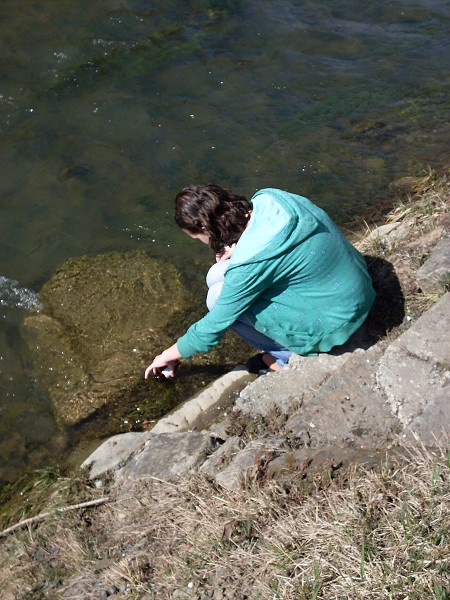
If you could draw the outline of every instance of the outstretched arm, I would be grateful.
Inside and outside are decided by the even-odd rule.
[[[161,368],[168,367],[169,373],[169,377],[174,377],[176,366],[177,368],[179,359],[183,358],[178,349],[177,342],[175,344],[158,355],[154,358],[153,362],[149,365],[145,371],[145,379],[147,379],[151,372],[156,373],[156,370]],[[231,246],[226,246],[225,251],[223,255],[216,255],[216,261],[219,262],[227,259],[233,254],[236,244],[232,244]]]
[[[183,357],[178,350],[177,344],[176,343],[169,348],[165,350],[159,355],[156,356],[151,364],[146,368],[145,373],[145,379],[147,379],[152,371],[154,374],[158,368],[162,368],[167,366],[169,369],[169,376],[174,378],[174,372],[177,361]]]

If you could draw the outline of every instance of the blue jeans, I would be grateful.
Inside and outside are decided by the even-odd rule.
[[[276,363],[280,366],[284,366],[287,362],[292,354],[292,352],[279,344],[275,341],[258,331],[247,316],[243,313],[231,327],[232,330],[236,333],[247,343],[257,349],[268,353],[276,359]]]
[[[288,360],[292,353],[291,351],[283,347],[275,341],[256,330],[256,329],[244,312],[230,328],[236,333],[247,343],[257,349],[272,355],[278,365],[283,366]],[[224,279],[224,274],[228,264],[228,259],[213,265],[208,272],[206,279],[209,289],[206,302],[209,311],[211,310],[220,294]]]

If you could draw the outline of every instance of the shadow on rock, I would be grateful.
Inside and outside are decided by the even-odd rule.
[[[367,326],[369,335],[375,339],[379,339],[386,336],[389,331],[403,323],[405,315],[405,300],[399,280],[392,264],[388,261],[382,258],[369,255],[364,255],[370,276],[372,277],[373,285],[376,295],[375,301],[367,320]]]
[[[232,340],[216,351],[216,363],[207,365],[203,363],[194,364],[190,361],[181,365],[177,372],[177,377],[161,383],[152,378],[145,380],[141,377],[129,390],[126,397],[113,397],[86,418],[75,425],[70,432],[70,444],[76,446],[84,440],[94,439],[128,431],[140,431],[148,429],[162,417],[185,401],[198,391],[233,369],[236,363],[225,360],[221,362],[220,357],[224,358],[224,354],[230,352]]]

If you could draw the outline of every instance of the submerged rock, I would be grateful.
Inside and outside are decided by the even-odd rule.
[[[48,392],[56,419],[60,425],[75,425],[86,419],[107,403],[129,396],[142,379],[142,367],[158,350],[172,343],[164,331],[175,314],[188,308],[190,297],[175,268],[148,257],[144,252],[130,252],[78,258],[67,261],[43,287],[41,293],[43,312],[28,316],[23,322],[22,333],[33,354],[36,374]]]

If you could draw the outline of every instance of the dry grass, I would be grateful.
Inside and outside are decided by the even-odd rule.
[[[415,229],[425,233],[438,226],[441,218],[444,214],[448,213],[449,207],[449,202],[450,182],[447,175],[438,177],[431,169],[426,176],[418,183],[414,187],[404,200],[400,200],[397,205],[389,214],[386,222],[403,221],[407,220],[412,223]]]
[[[416,318],[431,307],[446,290],[443,286],[441,293],[425,293],[417,287],[417,271],[427,258],[439,237],[449,234],[450,223],[449,212],[450,180],[448,174],[438,176],[430,171],[422,180],[416,180],[413,190],[404,197],[398,199],[396,205],[385,218],[385,223],[398,222],[400,226],[392,235],[380,236],[369,236],[377,227],[370,228],[366,223],[366,231],[359,235],[355,245],[365,256],[377,293],[377,299],[373,313],[375,334],[381,337],[404,322],[404,317]]]
[[[415,239],[439,227],[442,221],[449,212],[450,182],[449,173],[437,174],[431,170],[422,178],[415,180],[414,187],[406,195],[398,197],[394,203],[394,207],[383,217],[383,224],[398,222],[410,228]],[[357,238],[352,241],[362,253],[373,253],[379,255],[391,251],[398,245],[404,245],[404,240],[399,241],[394,236],[388,241],[375,237],[368,239],[371,233],[376,229],[377,225],[364,222],[364,228],[362,232],[352,234]]]
[[[292,480],[288,488],[271,481],[260,487],[251,482],[241,491],[233,493],[220,490],[197,474],[171,484],[152,479],[134,483],[119,495],[112,489],[111,503],[81,516],[67,516],[37,525],[35,529],[12,536],[3,542],[3,567],[0,573],[0,586],[15,598],[47,598],[96,599],[112,591],[117,598],[161,599],[166,598],[207,599],[368,599],[448,599],[450,593],[448,529],[450,522],[449,463],[444,448],[433,452],[416,447],[407,463],[375,472],[358,470],[338,481],[314,488],[307,494],[301,480]],[[14,580],[7,579],[14,570]]]

